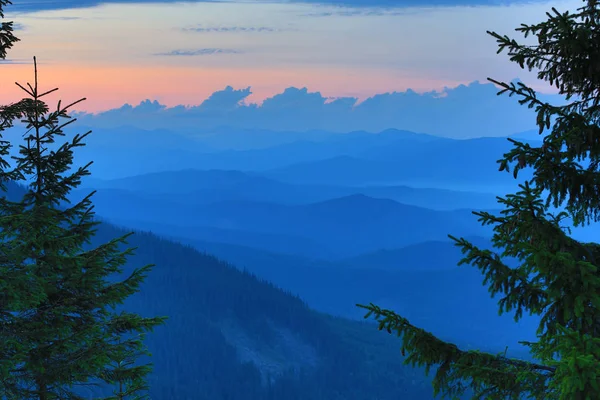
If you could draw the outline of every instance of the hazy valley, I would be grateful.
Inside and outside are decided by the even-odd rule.
[[[0,1],[0,64],[3,80],[0,84],[0,333],[0,400],[502,400],[600,399],[600,244],[600,138],[599,111],[600,5],[591,0],[575,14],[561,13],[556,8],[575,7],[576,1],[405,0],[154,0]],[[514,27],[540,45],[521,45],[503,34]],[[550,19],[533,27],[522,22],[540,15]],[[511,63],[496,60],[506,48]]]

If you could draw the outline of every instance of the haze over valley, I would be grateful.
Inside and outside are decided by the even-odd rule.
[[[51,111],[60,97],[66,104],[86,95],[89,101],[77,103],[71,115],[77,119],[40,152],[51,157],[63,151],[63,142],[91,130],[81,147],[73,147],[72,170],[88,166],[90,173],[55,206],[62,211],[90,196],[98,226],[95,235],[83,247],[93,249],[133,230],[127,245],[135,248],[118,279],[146,264],[154,264],[138,291],[117,307],[147,317],[167,315],[168,319],[143,338],[151,354],[140,358],[153,364],[147,395],[155,400],[430,400],[435,399],[431,375],[422,366],[406,365],[401,338],[381,330],[358,304],[393,310],[413,324],[466,350],[478,350],[531,361],[524,341],[535,340],[541,317],[526,313],[515,323],[514,310],[498,315],[500,295],[490,296],[489,283],[477,267],[457,264],[465,255],[449,235],[467,240],[479,249],[499,252],[512,272],[525,258],[494,248],[494,228],[473,213],[503,214],[507,204],[500,202],[534,177],[532,168],[501,170],[499,161],[519,142],[528,149],[546,146],[549,129],[538,131],[535,110],[504,94],[485,77],[535,87],[541,100],[560,105],[568,101],[555,88],[499,54],[486,29],[512,35],[521,22],[537,21],[551,8],[574,9],[581,1],[497,1],[485,0],[403,2],[398,0],[212,1],[15,1],[4,10],[21,40],[1,62],[0,104],[14,102],[24,95],[13,88],[13,80],[30,81],[34,53],[43,91],[59,85],[61,90],[48,96]],[[67,184],[68,178],[38,178],[39,169],[18,167],[26,134],[37,131],[23,120],[0,131],[11,145],[9,165],[28,173],[7,179],[6,199],[17,202],[38,183]],[[594,242],[600,232],[597,222],[578,228],[566,217],[560,228],[572,228],[573,239]],[[103,385],[79,390],[82,398],[103,398],[113,392]],[[565,207],[551,203],[548,210],[559,211]]]

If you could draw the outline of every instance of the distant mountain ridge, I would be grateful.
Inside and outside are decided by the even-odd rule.
[[[531,174],[528,170],[521,173],[517,182],[512,175],[505,172],[499,172],[496,161],[512,148],[512,144],[505,138],[480,138],[466,140],[436,140],[426,144],[413,145],[408,148],[404,146],[387,146],[375,149],[366,149],[357,155],[340,155],[325,159],[302,162],[263,172],[260,175],[286,182],[301,184],[338,184],[354,186],[375,185],[414,185],[450,189],[490,192],[497,193],[515,185]]]
[[[447,179],[456,175],[453,180],[462,180],[461,168],[469,166],[469,160],[486,163],[478,167],[476,179],[495,180],[502,179],[493,161],[500,157],[509,142],[504,138],[488,138],[457,140],[393,129],[375,133],[361,131],[345,133],[318,131],[304,133],[300,132],[268,132],[269,137],[277,138],[270,146],[266,140],[260,148],[252,144],[252,131],[236,130],[209,134],[195,133],[178,134],[164,129],[149,131],[127,127],[120,129],[98,129],[94,139],[76,155],[76,162],[81,165],[91,159],[96,160],[91,171],[96,178],[110,179],[161,171],[191,168],[205,170],[214,169],[269,173],[303,163],[312,163],[342,157],[365,160],[364,168],[367,181],[353,182],[358,184],[373,183],[398,183],[407,177],[402,172],[407,170],[425,175],[415,177],[433,179],[429,174],[434,170],[448,175],[439,178]],[[239,146],[233,139],[227,148],[228,135],[247,142],[247,146]],[[315,183],[314,177],[304,176],[305,181]],[[216,140],[221,144],[215,146],[210,143]],[[172,140],[177,143],[164,146]],[[342,183],[329,180],[330,184]],[[325,170],[324,175],[332,175]],[[283,182],[292,182],[286,178]]]
[[[260,236],[269,235],[280,235],[291,238],[296,242],[315,243],[304,248],[307,256],[322,258],[326,253],[333,257],[347,257],[385,248],[394,248],[426,240],[444,239],[449,232],[471,235],[485,234],[490,230],[480,225],[469,210],[437,211],[401,203],[387,199],[379,199],[357,194],[310,204],[289,206],[280,204],[249,201],[226,201],[194,206],[167,200],[150,200],[122,190],[100,190],[93,198],[97,213],[110,221],[142,229],[149,229],[151,223],[161,235],[186,236],[181,230],[186,230],[194,239],[207,240],[206,236],[201,233],[207,229],[216,229],[238,237],[240,232],[255,233]],[[254,245],[267,250],[272,243],[268,240]],[[247,245],[247,243],[229,239],[221,242]],[[311,249],[323,248],[317,253],[311,253]],[[87,192],[80,192],[79,198]]]
[[[407,270],[416,271],[427,271],[444,270],[454,268],[463,257],[461,250],[452,240],[446,239],[447,240],[427,241],[418,243],[395,249],[385,249],[338,261],[341,264],[357,268],[376,269],[395,271]],[[465,238],[482,249],[491,248],[491,244],[489,239],[475,236]]]
[[[166,171],[126,177],[113,180],[103,180],[88,178],[84,181],[83,189],[79,189],[78,193],[87,193],[91,188],[108,190],[119,189],[133,192],[137,196],[150,199],[171,200],[192,205],[202,205],[224,201],[247,201],[272,202],[289,205],[307,204],[355,194],[362,194],[375,198],[388,198],[404,204],[415,205],[436,210],[445,210],[475,208],[493,208],[496,204],[495,196],[490,193],[471,192],[434,188],[418,188],[407,186],[356,186],[291,184],[264,177],[257,173],[249,173],[232,170],[202,170],[188,169],[175,171]]]

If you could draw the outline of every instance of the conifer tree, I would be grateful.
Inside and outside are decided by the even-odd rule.
[[[488,31],[497,40],[500,52],[507,49],[511,60],[530,70],[536,69],[538,78],[547,81],[566,97],[567,105],[557,106],[539,100],[535,91],[523,84],[509,84],[488,79],[503,88],[498,94],[506,93],[520,97],[520,103],[536,110],[539,133],[547,132],[540,147],[510,139],[514,146],[499,162],[501,171],[512,169],[515,178],[521,169],[532,168],[533,178],[521,185],[518,192],[498,199],[505,209],[498,216],[483,211],[474,213],[484,225],[493,225],[493,251],[480,249],[463,239],[450,236],[466,255],[459,264],[471,264],[481,271],[492,295],[502,294],[499,304],[500,313],[513,311],[516,321],[526,312],[542,317],[535,342],[523,342],[530,350],[532,361],[510,358],[505,355],[463,350],[411,324],[406,318],[372,304],[363,307],[379,321],[379,328],[401,335],[401,350],[408,364],[437,368],[433,383],[436,392],[456,399],[469,387],[478,399],[600,400],[600,244],[575,241],[566,225],[570,221],[577,227],[600,220],[600,46],[600,11],[596,1],[589,0],[574,13],[552,10],[545,21],[534,25],[522,25],[517,31],[537,37],[537,45],[523,45],[508,37]],[[503,261],[508,257],[517,258],[519,266],[512,269]]]
[[[59,146],[55,146],[55,139],[66,136],[62,129],[76,120],[61,122],[69,117],[67,110],[84,99],[62,107],[59,101],[56,111],[51,111],[41,98],[58,89],[41,93],[38,88],[37,67],[34,56],[35,82],[26,87],[17,83],[30,97],[0,109],[1,124],[0,132],[11,126],[15,119],[22,118],[27,130],[11,171],[7,159],[11,145],[7,140],[0,143],[0,184],[8,180],[29,182],[27,192],[21,201],[8,201],[4,195],[0,200],[0,399],[29,400],[82,399],[78,386],[103,382],[122,386],[118,399],[143,399],[147,388],[145,381],[152,366],[140,362],[139,357],[147,353],[143,344],[144,334],[163,322],[164,318],[146,318],[121,310],[123,302],[138,290],[152,264],[136,269],[122,281],[118,279],[127,258],[135,249],[120,250],[129,234],[92,249],[86,250],[99,222],[95,221],[90,195],[72,206],[68,200],[68,193],[80,184],[81,178],[89,174],[88,168],[91,164],[72,170],[73,150],[84,145],[83,140],[90,132],[76,136]],[[11,35],[11,25],[3,22],[0,34],[1,57],[6,57],[6,51],[17,39]],[[0,10],[10,2],[0,0]],[[116,370],[112,363],[120,361]]]
[[[9,310],[24,309],[36,303],[36,291],[32,281],[23,274],[14,274],[15,266],[6,260],[6,255],[0,252],[0,396],[3,392],[2,388],[11,386],[14,382],[9,373],[15,366],[19,355],[24,353],[24,348],[9,335],[13,315]],[[15,171],[10,171],[8,160],[11,146],[9,141],[3,139],[2,132],[13,126],[14,121],[22,117],[25,106],[22,102],[5,105],[0,105],[0,191],[6,192],[6,182],[16,178]],[[0,59],[5,60],[9,49],[20,40],[13,34],[13,21],[6,22],[2,21],[0,25]],[[5,197],[0,197],[0,220],[6,213],[10,213],[10,207]],[[8,0],[0,0],[0,19],[4,19],[4,7],[12,3]],[[5,239],[3,230],[0,230],[0,240],[2,243]]]

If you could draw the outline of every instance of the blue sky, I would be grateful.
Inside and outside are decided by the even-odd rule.
[[[35,55],[39,60],[41,85],[60,87],[59,97],[67,99],[88,97],[79,110],[97,112],[120,107],[126,103],[135,105],[147,99],[159,102],[167,107],[199,105],[213,94],[229,86],[243,94],[239,99],[246,103],[260,103],[291,87],[307,89],[306,98],[312,93],[329,101],[340,97],[356,99],[356,104],[376,95],[410,90],[420,94],[434,91],[441,92],[477,81],[485,82],[487,77],[505,81],[518,79],[543,92],[553,93],[547,85],[538,81],[533,74],[509,62],[505,54],[496,55],[496,42],[484,32],[491,29],[521,39],[513,29],[521,24],[542,21],[550,7],[573,10],[581,4],[581,0],[516,2],[435,0],[429,1],[371,0],[288,1],[138,2],[111,1],[100,3],[88,0],[35,0],[19,1],[6,9],[7,19],[16,21],[19,41],[2,67],[0,102],[10,101],[22,95],[12,82],[26,82],[32,77],[31,58]],[[399,110],[389,109],[385,118],[390,119]]]

